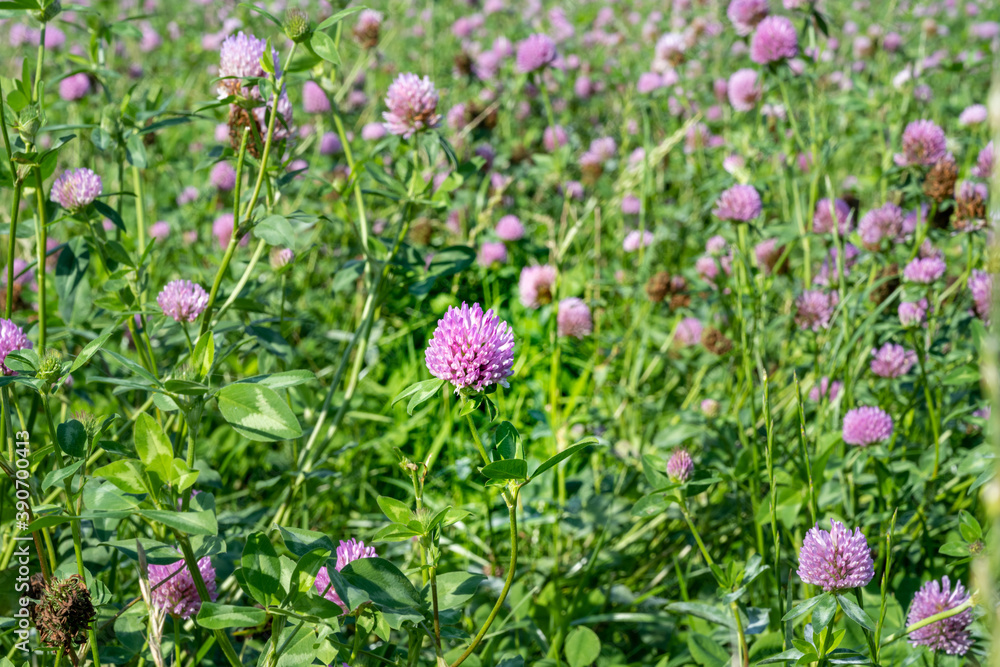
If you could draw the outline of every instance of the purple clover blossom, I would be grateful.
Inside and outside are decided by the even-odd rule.
[[[49,197],[65,209],[73,213],[78,212],[90,205],[102,192],[102,180],[95,172],[87,168],[65,170],[53,183]]]
[[[824,376],[817,384],[812,387],[809,393],[809,399],[814,402],[819,402],[824,396],[830,401],[834,401],[839,394],[843,386],[843,382],[835,380],[832,383],[829,378]]]
[[[908,263],[903,272],[903,276],[906,281],[927,284],[931,284],[943,276],[946,270],[946,266],[945,262],[942,258],[935,256],[929,257],[917,257]]]
[[[622,213],[626,215],[638,215],[641,211],[641,200],[636,195],[629,193],[623,197],[621,205]]]
[[[902,135],[902,148],[903,152],[894,156],[895,163],[899,166],[930,166],[947,155],[945,133],[940,127],[930,120],[918,120],[908,124]]]
[[[650,246],[654,240],[654,236],[652,232],[647,230],[643,231],[637,230],[633,230],[628,233],[623,241],[623,250],[630,253],[638,251],[640,247],[644,248]]]
[[[858,226],[859,233],[866,246],[877,247],[883,239],[895,239],[902,233],[904,217],[902,209],[898,206],[890,202],[879,208],[871,210],[862,217]]]
[[[235,95],[241,92],[242,83],[239,79],[248,78],[264,78],[268,75],[263,69],[260,62],[267,45],[267,40],[257,38],[251,34],[246,34],[241,31],[237,35],[227,37],[222,43],[220,49],[220,60],[218,76],[224,80],[219,82],[219,92],[220,96]],[[277,49],[271,47],[275,73],[280,77],[281,73],[280,61]],[[255,98],[260,97],[256,85],[244,93]]]
[[[851,410],[846,413],[843,420],[842,435],[843,441],[847,444],[864,447],[887,440],[893,435],[893,420],[887,413],[878,407],[868,406],[863,406]]]
[[[65,101],[74,101],[79,100],[86,96],[91,90],[91,84],[90,79],[87,74],[83,72],[79,72],[63,79],[59,82],[59,97]]]
[[[557,275],[556,269],[550,265],[543,265],[539,266],[527,266],[522,269],[519,280],[519,297],[522,304],[528,308],[536,308],[551,302]]]
[[[548,35],[537,33],[529,36],[517,44],[516,56],[517,69],[522,73],[530,73],[545,68],[556,60],[557,55],[556,44]]]
[[[237,176],[235,168],[226,161],[220,161],[212,167],[209,178],[212,184],[220,191],[231,191],[235,188]]]
[[[157,302],[164,314],[178,322],[192,322],[196,320],[208,305],[209,295],[200,285],[189,280],[178,279],[167,284],[157,296]]]
[[[887,378],[896,378],[906,374],[918,360],[915,351],[907,350],[901,345],[891,343],[887,343],[880,348],[873,349],[870,367],[873,373],[880,377]]]
[[[982,104],[974,104],[964,109],[960,114],[958,118],[959,125],[965,127],[965,126],[976,125],[983,123],[988,119],[988,110],[986,106]]]
[[[567,144],[568,140],[568,136],[566,130],[560,125],[556,125],[551,127],[546,127],[543,133],[543,145],[546,151],[550,153]]]
[[[843,200],[838,198],[834,199],[832,214],[829,198],[823,198],[818,201],[813,219],[813,232],[823,234],[832,232],[834,226],[833,217],[836,217],[838,231],[842,237],[850,231],[850,218],[851,210],[849,205]]]
[[[988,322],[991,309],[992,276],[984,271],[974,269],[967,282],[967,286],[971,293],[974,304],[974,313],[981,319]]]
[[[928,305],[927,299],[922,299],[918,302],[901,302],[898,307],[898,315],[901,326],[905,327],[920,326],[924,324]]]
[[[737,34],[741,36],[748,36],[753,30],[769,13],[768,0],[731,0],[726,13]]]
[[[764,65],[792,58],[798,54],[798,44],[796,31],[794,26],[788,18],[781,16],[768,16],[757,24],[750,43],[750,57],[753,62]]]
[[[750,185],[737,184],[722,192],[716,202],[713,214],[723,220],[738,222],[748,222],[758,217],[762,211],[762,205],[760,196],[754,187]]]
[[[967,609],[951,617],[932,623],[910,633],[909,640],[912,646],[926,646],[932,651],[942,651],[950,655],[964,655],[973,643],[968,627],[973,621],[971,610]],[[913,625],[936,614],[956,608],[967,602],[970,597],[961,582],[956,582],[953,590],[948,576],[943,576],[940,582],[931,580],[925,583],[915,595],[907,617],[907,626]]]
[[[464,301],[461,308],[450,307],[438,325],[425,351],[425,361],[428,369],[433,376],[452,383],[456,393],[468,389],[478,392],[493,384],[509,387],[506,377],[511,376],[514,354],[514,335],[508,324],[500,320],[491,308],[484,313],[479,303],[474,303],[471,308]]]
[[[525,229],[519,218],[514,215],[505,215],[499,219],[495,227],[495,232],[499,238],[505,241],[516,241],[522,239],[525,233]]]
[[[674,451],[667,463],[666,470],[669,478],[676,483],[684,483],[689,479],[693,471],[693,462],[688,452],[682,448]]]
[[[592,333],[593,323],[590,309],[583,300],[575,297],[571,297],[559,301],[557,320],[557,327],[559,336],[581,339]]]
[[[190,618],[201,609],[202,603],[191,573],[183,559],[168,565],[148,564],[148,578],[152,591],[151,596],[153,606],[182,619]],[[217,598],[216,573],[209,557],[205,556],[198,561],[198,568],[209,594],[210,601],[214,602]]]
[[[0,369],[3,375],[16,375],[17,373],[6,366],[3,362],[6,358],[8,354],[16,350],[32,348],[32,343],[28,339],[21,328],[10,319],[0,318]]]
[[[337,548],[337,559],[335,570],[339,572],[350,563],[363,558],[377,558],[378,555],[374,547],[367,546],[362,542],[353,538],[347,541],[342,540]],[[331,583],[328,568],[324,565],[317,573],[314,585],[317,591],[327,599],[341,607],[345,613],[351,611],[338,595]]]
[[[393,83],[389,86],[385,100],[388,111],[383,113],[386,128],[390,133],[408,138],[417,132],[437,126],[441,119],[440,115],[436,113],[439,96],[435,86],[426,75],[422,79],[414,73],[405,73],[399,75]]]
[[[316,82],[310,80],[305,82],[303,89],[303,108],[306,113],[326,113],[330,111],[331,107],[330,101],[325,92]]]
[[[978,178],[985,179],[989,179],[993,171],[994,157],[994,146],[992,140],[978,153],[976,165],[972,170],[972,175]]]
[[[735,110],[743,112],[750,111],[755,108],[762,95],[762,90],[759,84],[758,74],[754,69],[745,68],[736,71],[729,77],[727,93],[730,104]]]
[[[694,345],[700,342],[703,329],[702,323],[696,318],[692,317],[688,317],[679,322],[674,332],[674,343],[682,347],[686,347]]]
[[[503,264],[507,262],[508,256],[506,246],[501,242],[484,242],[480,247],[477,259],[478,263],[484,268],[488,268],[494,264]]]
[[[343,152],[343,146],[338,135],[334,132],[328,132],[323,134],[320,143],[320,154],[326,156],[337,154]]]
[[[798,574],[804,582],[818,586],[827,592],[863,587],[874,578],[874,564],[869,546],[860,528],[855,528],[853,533],[838,521],[830,519],[831,530],[820,529],[819,523],[808,531],[804,539],[799,555],[799,565]]]
[[[818,290],[805,290],[796,300],[796,309],[795,322],[801,329],[810,329],[815,332],[829,328],[831,319],[839,300],[838,294],[834,292],[828,293]]]

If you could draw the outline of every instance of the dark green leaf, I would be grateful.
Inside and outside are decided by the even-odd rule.
[[[203,602],[196,618],[198,625],[211,630],[239,627],[252,627],[263,624],[267,618],[267,612],[261,608],[227,605],[210,602]]]
[[[271,441],[295,439],[301,436],[302,432],[297,419],[290,408],[274,390],[260,384],[236,383],[223,388],[217,395],[219,407],[225,419],[240,433],[251,440],[262,441]]]
[[[414,609],[418,611],[421,607],[420,596],[407,577],[392,562],[379,558],[361,558],[350,563],[339,572],[349,584],[362,590],[378,605],[392,609]]]
[[[501,460],[493,462],[480,469],[483,475],[492,480],[522,480],[526,478],[527,470],[527,463],[522,459],[510,459],[508,460]]]
[[[76,458],[82,458],[86,456],[87,452],[87,433],[82,423],[76,420],[71,420],[61,424],[57,428],[57,441],[61,450],[65,453]]]

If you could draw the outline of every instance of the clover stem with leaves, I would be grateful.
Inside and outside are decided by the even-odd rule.
[[[241,215],[239,198],[234,199],[234,217],[232,234],[209,295],[209,302],[203,313],[200,334],[204,335],[211,325],[213,308],[223,276],[226,272],[239,241],[239,230],[250,221],[266,177],[269,158],[273,142],[275,127],[278,115],[278,102],[285,80],[286,72],[294,56],[298,44],[293,42],[280,76],[275,75],[272,68],[269,78],[274,86],[272,106],[256,181],[250,198]],[[242,166],[245,156],[247,135],[244,131],[237,168],[237,178],[234,196],[238,198]],[[267,57],[262,58],[262,63],[270,62],[270,50],[265,50]]]
[[[517,535],[517,525],[516,508],[519,486],[513,486],[512,489],[505,489],[502,494],[508,507],[510,523],[510,531],[511,553],[507,574],[504,584],[497,601],[486,620],[466,650],[449,667],[458,667],[470,656],[486,634],[499,612],[504,603],[512,585],[516,569],[518,540]]]

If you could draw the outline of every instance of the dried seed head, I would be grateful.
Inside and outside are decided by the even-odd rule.
[[[72,575],[64,579],[51,578],[40,590],[40,601],[31,606],[30,613],[39,633],[40,643],[53,648],[61,648],[68,653],[75,644],[82,644],[86,639],[86,631],[96,615],[91,596],[83,578],[78,575]]]

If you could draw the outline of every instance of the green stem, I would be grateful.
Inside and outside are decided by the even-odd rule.
[[[140,257],[144,254],[146,247],[146,230],[144,208],[142,179],[138,167],[132,166],[132,174],[137,225],[138,253]]]
[[[435,645],[438,652],[441,650],[441,635],[439,615],[439,604],[437,582],[436,573],[437,567],[435,563],[430,566],[430,583],[432,596],[433,621]]]
[[[943,611],[923,619],[888,637],[881,644],[882,648],[922,628],[957,615],[974,606],[975,602],[971,595],[970,598],[960,605],[948,610]]]
[[[16,231],[23,185],[20,179],[16,179],[11,212],[11,221],[8,241],[7,264],[7,280],[5,317],[10,320],[13,306],[14,264],[13,260],[15,251],[16,239]],[[39,272],[44,271],[44,265],[39,268]]]
[[[730,605],[734,620],[738,639],[738,664],[745,666],[749,665],[749,658],[744,629],[742,623],[737,602],[733,601]]]
[[[449,667],[458,667],[470,656],[481,641],[492,624],[504,602],[512,585],[516,569],[517,559],[517,525],[516,514],[517,490],[512,493],[505,491],[504,498],[508,506],[510,521],[511,556],[506,579],[497,601],[486,620],[468,647]]]
[[[869,648],[871,659],[874,661],[878,648],[876,645],[874,637],[872,632],[866,628],[862,628],[864,634]],[[859,606],[864,609],[863,597],[861,588],[855,588],[854,590],[856,599]]]
[[[175,530],[175,535],[183,553],[184,559],[192,578],[200,598],[204,602],[210,602],[211,598],[200,572],[194,553],[187,536]],[[242,663],[225,631],[217,628],[214,632],[216,640],[223,651],[231,667],[242,667]]]
[[[46,30],[47,30],[47,24],[43,22],[40,34],[37,56],[35,78],[32,89],[32,103],[40,101],[40,85],[44,59]]]
[[[692,520],[684,499],[680,497],[679,504],[686,522],[696,542],[703,557],[715,576],[720,586],[724,586],[724,582],[720,581],[715,573],[716,567],[712,558],[709,554],[699,533]]]
[[[484,462],[484,465],[488,465],[490,461],[489,457],[483,445],[481,438],[473,420],[471,412],[470,412],[465,415],[475,444]]]
[[[266,241],[260,240],[257,245],[252,256],[240,278],[231,292],[229,296],[219,309],[214,319],[213,323],[217,324],[220,319],[236,300],[249,279],[266,248]]]
[[[38,264],[37,277],[38,294],[39,352],[44,352],[46,345],[46,277],[45,264],[47,236],[45,213],[45,205],[43,189],[43,181],[40,168],[34,166],[33,170],[35,181],[37,216],[37,222],[36,237]]]
[[[174,614],[173,619],[174,638],[175,648],[175,662],[174,660],[175,667],[181,667],[181,658],[180,635],[180,622],[178,617]]]
[[[238,242],[238,230],[241,217],[240,204],[240,192],[242,181],[242,172],[245,161],[249,132],[249,128],[244,128],[244,130],[238,155],[236,171],[236,182],[234,192],[234,219],[232,233],[222,261],[213,281],[209,296],[209,301],[203,314],[199,335],[204,335],[208,330],[211,320],[214,303],[223,278]],[[265,164],[261,162],[261,172],[264,172]]]

